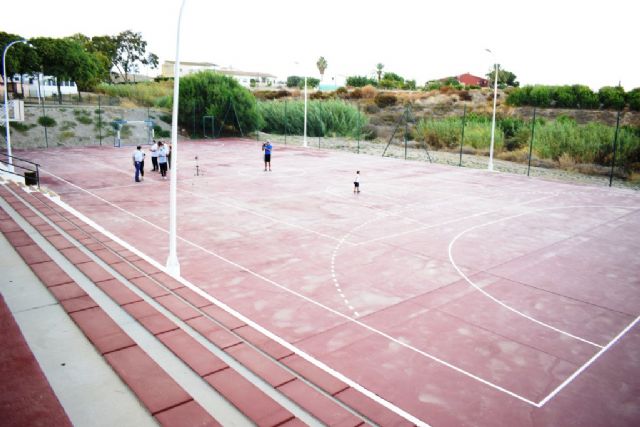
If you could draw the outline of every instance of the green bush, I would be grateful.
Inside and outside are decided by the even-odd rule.
[[[422,119],[417,122],[414,136],[417,140],[425,142],[431,147],[435,148],[456,149],[460,146],[462,135],[462,119],[454,116],[449,118],[437,120],[428,120]],[[476,149],[481,150],[489,149],[491,138],[491,121],[481,116],[469,115],[465,123],[464,146],[471,146]],[[498,127],[495,133],[494,149],[498,151],[502,148],[504,139],[503,134]]]
[[[154,136],[157,138],[168,138],[171,136],[171,132],[167,130],[162,129],[159,125],[155,125],[153,126],[154,132]]]
[[[384,108],[390,106],[396,105],[397,101],[397,97],[393,94],[389,93],[381,92],[375,96],[374,101],[376,105],[380,108]]]
[[[346,85],[348,86],[355,87],[363,87],[368,85],[377,86],[378,83],[377,80],[364,76],[349,76],[346,81]]]
[[[37,119],[38,124],[44,127],[54,127],[57,125],[56,121],[52,117],[46,116],[42,116]]]
[[[222,74],[209,71],[205,71],[186,76],[181,79],[180,89],[178,122],[181,127],[193,130],[193,122],[195,117],[196,123],[201,123],[202,116],[214,116],[215,129],[223,129],[223,124],[243,133],[249,133],[260,128],[263,123],[258,111],[256,99],[250,91],[242,86],[233,78]],[[196,126],[195,131],[201,132],[200,126]]]
[[[603,109],[612,109],[619,110],[624,108],[625,102],[625,94],[623,88],[619,86],[614,87],[606,86],[599,89],[598,96]]]
[[[628,104],[630,109],[633,111],[640,111],[640,88],[636,88],[627,93],[626,98]]]
[[[307,122],[307,135],[312,136],[326,136],[330,135],[343,136],[356,136],[367,124],[366,116],[360,113],[356,107],[341,100],[327,100],[325,101],[312,101],[308,103]],[[303,135],[304,101],[265,101],[258,103],[258,109],[265,125],[260,130],[269,133]]]
[[[163,114],[159,116],[160,120],[168,124],[172,124],[172,116],[168,114]]]
[[[9,122],[10,124],[10,128],[15,130],[21,133],[25,133],[32,128],[36,126],[35,124],[31,124],[31,125],[20,122]],[[6,132],[6,129],[7,128],[3,127],[3,132],[4,130],[3,136]]]

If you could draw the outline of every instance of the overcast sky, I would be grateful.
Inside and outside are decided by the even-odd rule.
[[[257,0],[233,1],[187,0],[182,23],[180,57],[181,61],[208,62],[243,70],[267,72],[282,77],[295,74],[320,77],[315,62],[323,55],[328,63],[325,78],[373,74],[377,63],[384,63],[384,71],[391,71],[422,85],[425,81],[468,72],[484,77],[495,61],[485,48],[492,49],[502,67],[516,74],[521,84],[585,84],[596,90],[603,86],[617,85],[620,80],[627,91],[640,85],[640,40],[637,20],[640,15],[640,3],[636,0],[581,1],[551,0],[521,1],[484,0],[480,1],[338,0],[311,1]],[[61,37],[80,32],[88,36],[113,35],[128,29],[141,33],[148,44],[148,50],[158,55],[161,61],[175,59],[177,21],[181,0],[111,0],[104,2],[81,0],[31,0],[21,6],[25,12],[3,17],[0,30],[28,37],[42,36]]]

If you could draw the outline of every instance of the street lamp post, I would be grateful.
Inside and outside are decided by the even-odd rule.
[[[7,154],[8,158],[8,163],[9,171],[13,173],[14,171],[12,156],[10,137],[9,115],[8,100],[8,88],[6,72],[6,54],[9,48],[13,45],[19,43],[28,43],[26,40],[22,39],[21,40],[17,40],[10,43],[4,49],[2,58],[3,62],[3,70],[4,92],[5,125],[6,131]]]
[[[307,148],[307,108],[308,110],[307,103],[307,77],[305,72],[304,83],[304,112],[303,133],[303,146]]]
[[[490,154],[488,168],[489,171],[493,171],[493,155],[494,151],[495,131],[496,115],[497,93],[498,71],[499,66],[494,53],[489,49],[484,49],[488,52],[492,54],[494,61],[494,93],[493,102],[492,125],[491,131]]]
[[[176,206],[177,202],[177,186],[178,164],[178,140],[177,136],[178,128],[178,113],[179,91],[180,69],[179,51],[180,45],[180,31],[182,15],[186,0],[182,0],[178,20],[176,42],[176,56],[174,66],[174,79],[171,138],[173,163],[170,178],[170,221],[169,244],[169,253],[166,264],[167,269],[171,275],[180,277],[180,267],[177,255],[177,210]]]

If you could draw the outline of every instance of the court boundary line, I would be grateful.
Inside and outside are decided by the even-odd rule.
[[[337,316],[355,324],[398,345],[423,356],[487,386],[524,402],[535,407],[535,402],[510,390],[489,381],[435,356],[406,343],[362,322],[284,286],[243,266],[182,237],[178,236],[178,239],[233,266],[246,272],[261,280],[327,311]],[[327,366],[322,362],[316,359],[267,330],[247,319],[263,333],[316,366],[342,380],[376,401],[380,398],[375,394],[364,388],[354,381]],[[63,179],[50,172],[44,171],[51,175],[121,211],[142,221],[167,234],[168,231],[133,213],[85,189]],[[69,206],[84,222],[84,218],[91,222],[87,224],[94,226],[98,225],[76,210]],[[208,299],[213,297],[192,284],[193,290]],[[245,319],[245,317],[220,302],[220,307]],[[110,237],[114,236],[98,224],[99,229]],[[142,252],[136,249],[134,253]],[[390,405],[394,405],[382,399]],[[121,239],[116,239],[120,243]]]
[[[476,284],[465,275],[456,264],[452,255],[452,249],[456,241],[465,234],[473,230],[526,215],[545,211],[566,209],[589,208],[624,209],[631,212],[638,211],[636,207],[616,205],[572,205],[570,206],[541,208],[528,212],[521,213],[509,216],[470,227],[457,234],[451,241],[448,248],[449,260],[461,277],[466,281],[474,288],[485,296],[501,306],[535,323],[559,333],[567,336],[600,349],[588,361],[584,363],[558,386],[533,406],[541,408],[567,386],[626,334],[632,327],[640,321],[639,315],[611,340],[606,345],[601,345],[590,341],[567,332],[527,315],[508,305],[492,295]]]
[[[331,313],[410,350],[483,384],[535,407],[541,408],[541,402],[548,403],[549,394],[539,402],[535,402],[503,387],[493,383],[428,353],[410,345],[364,323],[282,285],[243,266],[182,237],[177,237],[182,241],[250,274],[286,292],[298,297]],[[264,328],[227,306],[185,279],[181,278],[193,290],[230,313],[240,317],[277,342],[326,372],[342,380],[356,389],[399,415],[404,412],[403,418],[428,427],[427,424],[370,391],[349,378],[331,368]],[[42,169],[42,171],[86,193],[123,212],[140,220],[165,233],[168,231],[133,213],[93,193],[46,170]],[[69,206],[79,218],[111,237],[118,238],[79,212]],[[566,386],[565,381],[557,389],[553,396]],[[635,210],[635,208],[624,206],[618,208]],[[533,212],[524,212],[514,216],[522,216]],[[55,200],[56,203],[65,203],[60,200]],[[614,208],[617,206],[605,206],[609,208]],[[132,247],[136,252],[143,253]],[[634,325],[630,325],[624,332]],[[155,264],[161,265],[151,259]],[[164,272],[165,267],[161,266]],[[552,197],[548,196],[540,199]],[[622,338],[622,334],[617,339]],[[496,221],[507,219],[503,218]],[[529,203],[534,201],[524,202]]]
[[[262,333],[315,366],[352,387],[371,399],[403,418],[419,426],[432,427],[408,412],[387,401],[350,378],[332,368],[265,328],[225,304],[182,277],[171,276],[204,298],[253,327]],[[44,193],[48,198],[74,215],[84,222],[133,252],[153,265],[168,274],[166,267],[136,248],[107,230],[83,214],[61,200],[58,195],[56,198]],[[373,332],[382,333],[372,328],[367,326],[312,299],[287,288],[243,266],[214,253],[189,240],[178,236],[180,240],[216,257],[258,278],[339,316],[348,321],[356,322]],[[41,170],[62,181],[81,190],[111,206],[144,222],[167,234],[168,231],[115,204],[110,202],[95,194],[50,172]]]

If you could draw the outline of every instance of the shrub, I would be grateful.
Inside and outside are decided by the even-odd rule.
[[[363,87],[369,85],[373,86],[377,85],[377,81],[371,78],[363,76],[349,76],[346,81],[346,85],[348,86],[355,87]]]
[[[393,94],[381,92],[376,95],[374,99],[375,104],[380,108],[383,108],[391,106],[396,105],[397,101],[397,97]]]
[[[79,122],[83,124],[88,125],[93,123],[93,121],[90,116],[82,115],[81,116],[77,116],[78,123]]]
[[[162,82],[144,82],[133,84],[120,84],[116,85],[102,84],[96,88],[96,92],[105,94],[113,97],[128,98],[144,106],[152,106],[157,105],[159,100],[167,97],[172,98],[173,88],[173,81],[164,81]]]
[[[172,116],[168,114],[163,114],[159,116],[160,120],[168,124],[172,124]]]
[[[159,125],[154,125],[153,127],[154,133],[154,137],[159,138],[168,138],[171,136],[171,132],[167,130],[162,129]]]
[[[65,141],[74,137],[75,137],[75,133],[73,131],[67,130],[62,132],[61,133],[59,137],[62,141]]]
[[[640,111],[640,88],[635,88],[626,94],[627,104],[628,102],[629,108],[633,111]]]
[[[37,121],[41,126],[46,127],[54,127],[57,125],[56,121],[52,117],[46,116],[40,116]]]
[[[360,113],[356,107],[341,100],[328,100],[324,101],[312,101],[308,103],[307,124],[307,135],[312,136],[338,135],[343,136],[356,136],[367,123],[365,115]],[[266,101],[258,103],[258,109],[264,121],[262,130],[269,133],[290,134],[303,134],[304,101]]]
[[[13,129],[21,133],[25,133],[29,130],[36,125],[32,124],[31,125],[20,122],[9,122],[11,129]],[[6,128],[3,127],[4,132],[6,132]]]
[[[68,121],[64,121],[61,126],[60,130],[62,131],[66,131],[70,129],[74,128],[77,126],[76,122]]]
[[[599,100],[601,104],[603,109],[614,109],[618,110],[624,108],[625,100],[625,94],[623,88],[619,86],[613,87],[609,86],[605,86],[600,89],[598,93]]]
[[[349,96],[352,99],[361,99],[363,96],[362,90],[359,88],[357,88],[352,91],[351,92]]]
[[[362,97],[368,99],[372,99],[376,97],[377,92],[376,88],[372,85],[367,85],[362,88]]]
[[[235,129],[244,133],[249,133],[261,127],[262,122],[254,95],[247,89],[243,87],[232,77],[209,71],[203,71],[183,77],[180,84],[179,111],[178,122],[181,127],[191,128],[195,116],[197,122],[203,116],[213,116],[216,129],[222,129],[224,124],[229,124],[235,128],[239,124],[239,129]],[[195,131],[200,131],[198,126]]]

